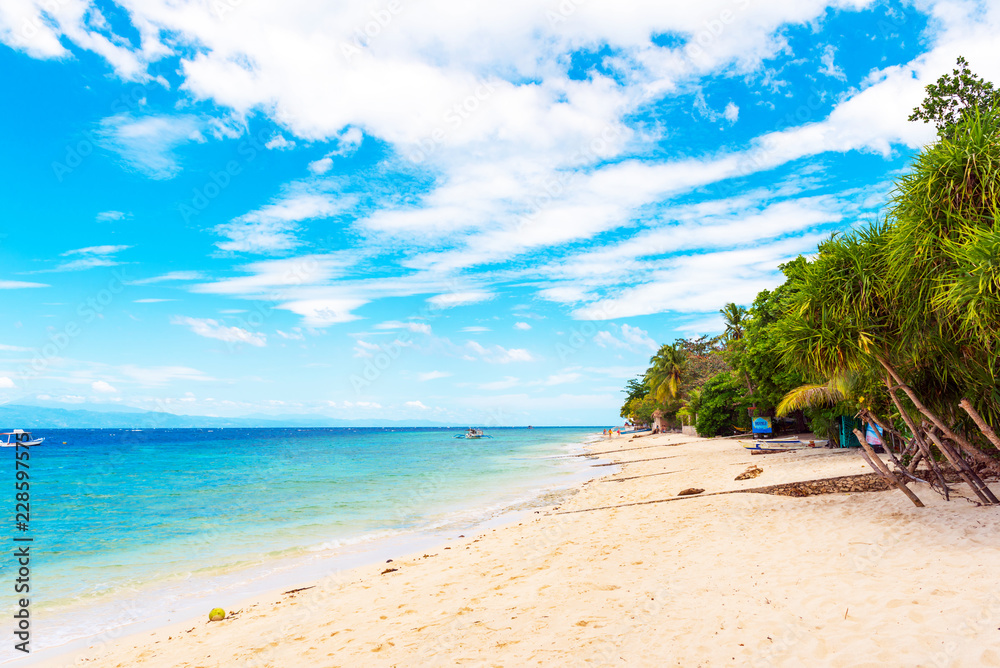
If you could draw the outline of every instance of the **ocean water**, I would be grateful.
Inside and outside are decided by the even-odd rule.
[[[531,504],[540,494],[593,475],[593,459],[566,456],[582,452],[582,443],[595,438],[595,428],[490,429],[491,439],[455,439],[458,429],[315,429],[51,430],[34,434],[47,437],[43,445],[31,449],[32,651],[36,651],[143,621],[167,622],[212,601],[231,601],[287,583],[292,585],[367,561],[380,551],[390,553],[456,535],[510,509]],[[9,475],[13,481],[13,449],[2,449]],[[3,560],[3,579],[10,580],[10,560]]]

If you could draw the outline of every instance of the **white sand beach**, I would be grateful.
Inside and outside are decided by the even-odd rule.
[[[919,510],[897,491],[793,497],[758,494],[706,495],[713,492],[871,472],[855,451],[819,449],[753,457],[733,441],[665,435],[605,441],[594,449],[625,465],[614,475],[587,482],[560,503],[496,529],[454,538],[433,550],[303,583],[308,589],[247,602],[219,601],[219,606],[242,611],[226,621],[210,623],[205,616],[169,627],[104,642],[44,661],[44,666],[159,666],[211,668],[229,666],[805,666],[1000,666],[1000,507],[979,507],[957,496],[947,503],[922,484],[913,488],[928,507]],[[704,495],[656,504],[689,487],[705,488]],[[764,470],[756,479],[734,481],[735,476],[754,463]]]

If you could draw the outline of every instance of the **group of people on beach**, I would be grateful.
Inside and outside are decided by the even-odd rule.
[[[602,434],[607,437],[616,436],[614,435],[620,436],[621,432],[620,428],[618,429],[606,429],[602,430]]]

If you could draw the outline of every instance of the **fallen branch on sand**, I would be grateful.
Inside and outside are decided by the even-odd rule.
[[[754,493],[800,497],[824,494],[884,491],[890,488],[890,484],[876,474],[868,474],[854,475],[772,485],[763,487],[715,492],[693,496],[684,496],[576,510],[558,512],[553,514],[568,514],[676,501],[692,498],[703,498],[711,496],[731,494]]]

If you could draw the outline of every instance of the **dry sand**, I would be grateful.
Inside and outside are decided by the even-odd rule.
[[[946,503],[923,485],[913,487],[928,507],[919,510],[897,491],[792,498],[759,494],[728,494],[581,512],[574,511],[668,498],[691,486],[711,492],[869,472],[856,452],[821,449],[753,457],[731,440],[706,441],[680,436],[654,436],[629,441],[624,437],[598,444],[607,457],[627,463],[619,474],[586,483],[557,508],[546,508],[510,525],[452,540],[430,552],[333,575],[307,590],[246,603],[236,618],[212,624],[203,618],[106,643],[47,662],[43,665],[214,667],[243,666],[686,666],[1000,666],[1000,508],[976,506],[960,497]],[[736,482],[733,478],[753,463],[764,469],[757,479]]]

